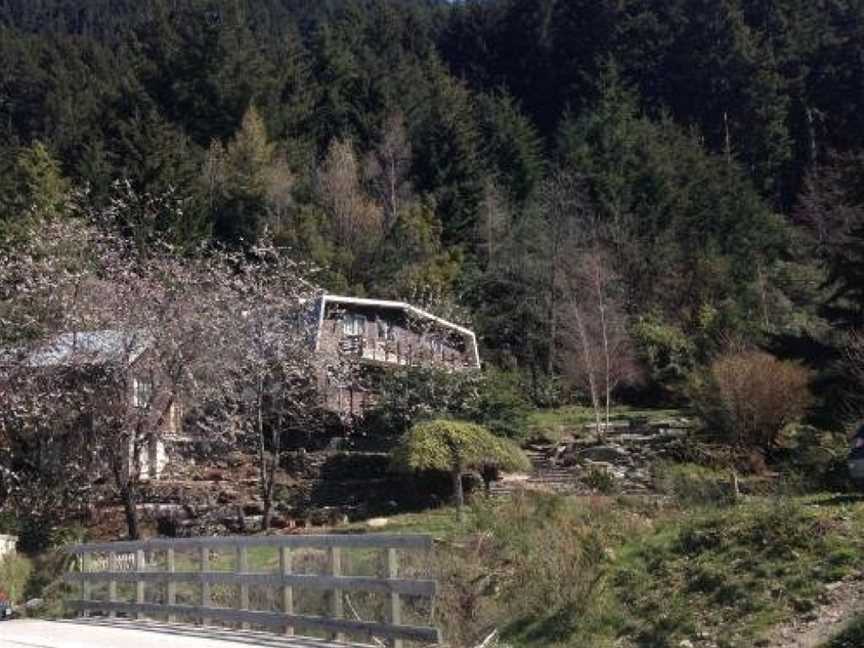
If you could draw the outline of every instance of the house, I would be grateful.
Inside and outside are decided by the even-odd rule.
[[[360,379],[347,380],[336,378],[324,371],[321,377],[328,409],[353,416],[359,415],[375,401],[374,387],[362,378],[378,371],[401,367],[434,367],[452,371],[463,371],[481,368],[475,332],[404,302],[357,298],[324,294],[316,301],[314,313],[317,320],[314,342],[315,351],[323,358],[326,367],[328,358],[335,360],[347,358],[357,363],[362,370]]]
[[[130,426],[150,417],[155,418],[155,426],[143,426],[151,428],[141,452],[141,479],[158,479],[168,462],[165,446],[166,440],[176,436],[180,428],[180,407],[172,395],[162,393],[155,386],[157,382],[146,333],[109,330],[95,330],[60,334],[41,345],[31,349],[10,351],[3,355],[0,362],[8,368],[14,364],[19,372],[19,379],[24,377],[22,371],[31,376],[38,372],[49,372],[55,376],[64,376],[60,383],[65,393],[84,395],[88,390],[82,389],[82,381],[87,381],[91,388],[95,385],[105,385],[104,378],[109,375],[110,385],[120,390],[121,398],[112,398],[117,392],[97,394],[91,402],[92,411],[82,413],[82,424],[90,425],[110,408],[113,421],[120,421]],[[133,446],[130,440],[129,463],[133,457]]]

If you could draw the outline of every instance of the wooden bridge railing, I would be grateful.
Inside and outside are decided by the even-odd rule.
[[[440,643],[440,633],[436,628],[403,624],[402,596],[434,598],[437,586],[434,580],[399,578],[399,550],[431,549],[431,537],[422,535],[369,534],[365,535],[314,535],[169,539],[77,545],[68,550],[78,557],[78,571],[66,573],[65,581],[80,586],[81,599],[66,602],[73,609],[86,615],[97,613],[142,618],[146,616],[176,621],[178,617],[192,618],[205,625],[216,621],[245,627],[256,626],[275,628],[291,635],[298,628],[328,633],[333,640],[342,641],[346,634],[387,639],[392,647],[400,648],[404,640],[425,643]],[[345,592],[379,592],[385,595],[387,620],[383,622],[345,618]],[[370,549],[382,551],[387,573],[382,577],[352,576],[342,574],[342,549]],[[296,549],[327,551],[328,574],[294,573],[292,558]],[[316,615],[295,612],[295,592],[298,588],[328,592],[328,614]],[[270,547],[278,549],[278,572],[256,572],[249,569],[249,548]],[[250,587],[276,588],[280,612],[250,609]],[[213,585],[236,586],[239,597],[239,609],[212,606],[211,591]],[[220,557],[226,550],[235,554],[233,572],[212,570],[210,558],[217,552]],[[178,584],[195,584],[196,605],[177,605]],[[195,553],[198,570],[177,571],[177,552]],[[147,602],[147,587],[164,584],[164,603]],[[134,602],[118,600],[117,585],[134,584]],[[150,570],[146,561],[164,553],[164,570]],[[107,600],[94,600],[93,593],[96,584],[107,585]]]

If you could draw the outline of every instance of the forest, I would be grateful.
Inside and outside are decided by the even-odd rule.
[[[434,611],[421,610],[454,646],[710,648],[802,646],[840,648],[864,643],[864,619],[847,602],[864,600],[864,433],[852,450],[860,472],[851,475],[849,437],[864,418],[864,0],[0,0],[0,532],[17,535],[19,556],[0,561],[0,599],[37,600],[32,614],[63,615],[65,545],[89,539],[265,533],[410,531],[435,535],[434,551],[410,568],[439,580]],[[372,409],[349,423],[321,407],[320,384],[361,385],[356,361],[320,366],[303,325],[320,293],[402,302],[476,332],[482,371],[447,371],[423,366],[376,372]],[[79,333],[110,361],[62,364],[54,339],[79,346]],[[156,474],[161,436],[177,441],[163,477]],[[129,370],[139,357],[151,380]],[[254,569],[276,565],[256,553]]]
[[[210,240],[236,249],[251,245],[264,233],[317,268],[316,284],[335,293],[409,300],[476,327],[487,364],[518,372],[535,401],[582,394],[573,310],[586,307],[577,287],[600,281],[620,347],[639,371],[623,370],[618,392],[628,399],[676,400],[687,373],[733,341],[803,361],[821,372],[825,410],[831,417],[845,332],[861,324],[861,247],[864,242],[864,4],[856,0],[826,2],[725,0],[558,2],[554,0],[246,1],[0,1],[0,240],[11,246],[33,212],[62,214],[72,202],[106,206],[125,181],[144,199],[171,194],[174,210],[117,214],[118,223],[133,240],[167,239],[181,251]]]

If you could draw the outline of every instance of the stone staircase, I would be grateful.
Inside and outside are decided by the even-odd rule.
[[[596,491],[586,481],[593,471],[604,471],[614,479],[614,492],[621,494],[644,494],[654,492],[650,467],[656,460],[667,458],[688,431],[691,424],[684,420],[652,425],[618,421],[613,423],[602,442],[597,439],[590,425],[585,427],[585,435],[578,435],[569,442],[558,445],[532,446],[525,451],[533,466],[528,475],[508,475],[490,485],[490,495],[497,498],[509,498],[516,492],[527,490],[563,494],[589,494]]]
[[[513,476],[491,483],[489,495],[496,498],[510,498],[516,491],[527,490],[551,492],[563,494],[573,494],[589,490],[580,481],[578,476],[573,469],[557,465],[553,462],[548,449],[534,448],[526,450],[526,454],[531,462],[533,470],[526,476]]]

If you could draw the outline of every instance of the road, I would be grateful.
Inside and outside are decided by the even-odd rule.
[[[324,640],[282,637],[272,634],[216,628],[205,628],[153,622],[137,622],[94,618],[68,621],[15,620],[0,622],[0,647],[5,648],[249,648],[254,645],[270,648],[345,648],[349,645]]]

